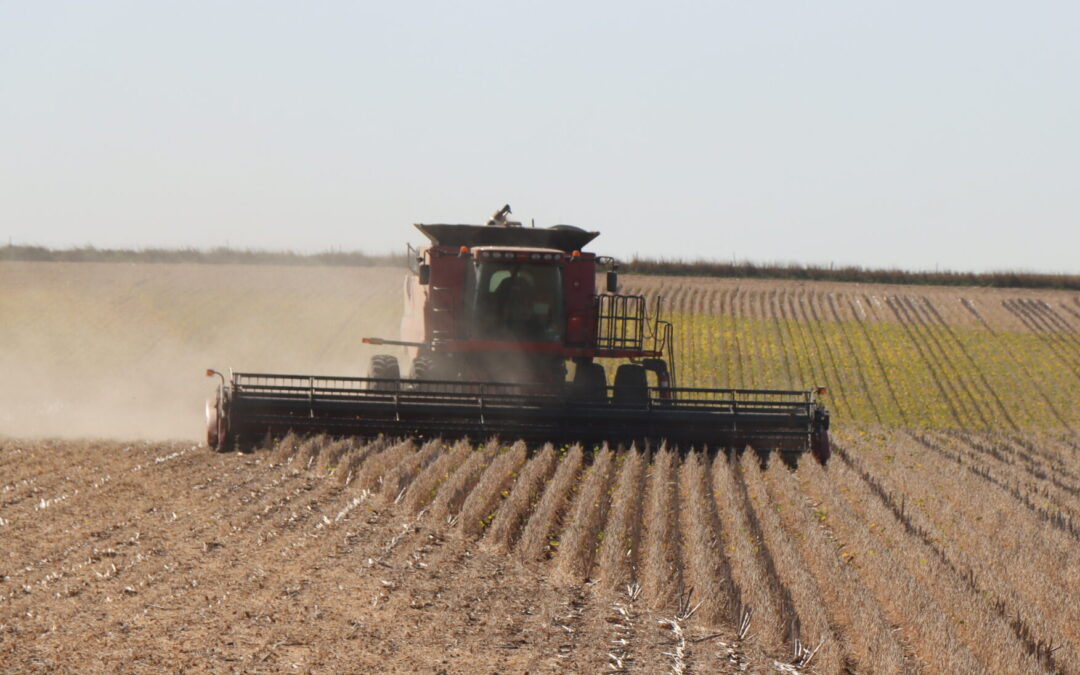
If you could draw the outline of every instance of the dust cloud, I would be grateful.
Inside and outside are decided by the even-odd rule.
[[[402,305],[401,288],[406,271],[392,268],[298,267],[100,263],[38,263],[2,262],[0,274],[0,436],[37,437],[201,440],[204,436],[204,404],[219,380],[205,377],[205,369],[363,376],[375,348],[360,343],[364,336],[397,337]],[[379,352],[394,353],[394,348],[379,348]]]

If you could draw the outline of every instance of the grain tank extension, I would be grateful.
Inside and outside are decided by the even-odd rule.
[[[617,262],[583,249],[599,234],[568,225],[537,229],[508,221],[509,207],[504,207],[485,225],[416,224],[429,243],[410,251],[410,268],[404,286],[405,306],[399,339],[368,337],[364,343],[403,347],[411,363],[406,377],[396,355],[373,356],[366,377],[232,372],[207,403],[208,444],[221,451],[290,431],[344,436],[491,437],[535,443],[650,443],[695,447],[777,450],[792,460],[808,450],[823,464],[829,457],[828,412],[817,397],[823,389],[793,390],[710,389],[678,387],[670,323],[661,318],[659,305],[648,311],[644,296],[618,293]]]

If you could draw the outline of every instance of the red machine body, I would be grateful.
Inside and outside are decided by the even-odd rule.
[[[438,246],[425,246],[420,251],[421,258],[430,267],[430,282],[422,285],[418,274],[409,275],[405,282],[405,311],[401,326],[402,340],[432,345],[432,350],[452,352],[499,351],[526,354],[559,354],[567,359],[589,356],[635,357],[644,355],[639,350],[622,350],[617,353],[604,353],[595,345],[597,333],[596,254],[576,252],[569,254],[554,249],[481,246],[464,251]],[[562,311],[557,319],[564,327],[557,340],[515,339],[474,336],[462,320],[466,316],[465,297],[466,271],[470,264],[496,259],[491,256],[498,256],[499,263],[547,266],[563,277]],[[410,356],[418,354],[419,348],[411,347]]]
[[[590,364],[601,358],[641,360],[657,374],[657,385],[670,386],[669,358],[661,368],[656,362],[670,345],[670,325],[655,315],[649,320],[644,297],[617,294],[617,274],[614,260],[579,249],[599,234],[568,226],[541,229],[520,227],[455,225],[416,225],[432,243],[411,251],[411,271],[405,281],[401,340],[367,338],[370,343],[404,345],[414,365],[413,379],[554,383],[567,379],[567,363]],[[597,293],[597,274],[606,265],[609,284],[606,293]]]

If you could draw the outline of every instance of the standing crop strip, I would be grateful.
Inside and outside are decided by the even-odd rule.
[[[976,301],[953,289],[920,295],[867,293],[860,291],[805,288],[793,291],[771,287],[739,287],[717,291],[717,301],[674,303],[675,343],[682,385],[700,387],[828,388],[828,403],[837,424],[902,426],[929,429],[1027,430],[1080,428],[1080,389],[1077,385],[1076,360],[1080,358],[1080,319],[1068,312],[1053,312],[1035,301],[1004,300],[999,311],[979,310],[982,305],[994,306],[994,297]]]

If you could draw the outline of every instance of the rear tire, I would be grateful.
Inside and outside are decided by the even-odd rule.
[[[618,367],[615,377],[613,399],[616,405],[639,407],[643,407],[648,404],[649,398],[646,369],[641,364],[623,364]]]
[[[573,398],[578,401],[593,402],[605,402],[607,398],[607,383],[605,370],[603,365],[595,363],[579,363],[576,367],[573,383]]]
[[[368,382],[366,387],[370,390],[383,391],[397,391],[400,378],[400,369],[398,361],[395,356],[387,355],[375,355],[371,359],[368,375],[369,378],[392,380],[392,382]]]

